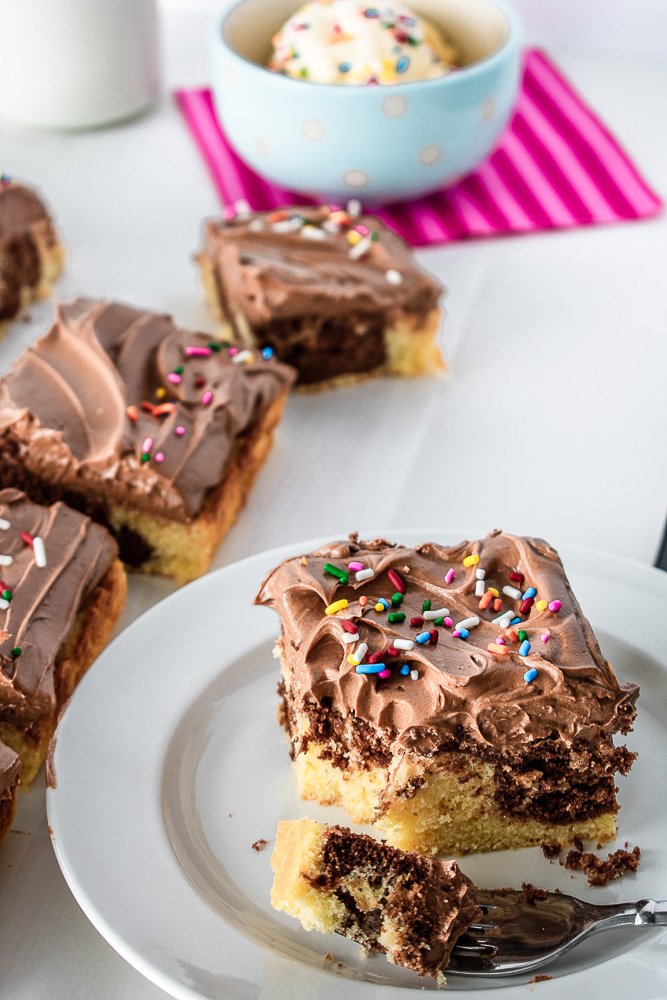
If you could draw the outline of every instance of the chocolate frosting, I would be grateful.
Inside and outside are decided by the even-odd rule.
[[[61,651],[71,632],[77,612],[105,575],[117,554],[116,544],[106,530],[59,502],[47,508],[31,503],[16,489],[0,489],[0,518],[10,524],[9,528],[0,527],[0,555],[12,557],[12,564],[0,566],[3,587],[13,594],[8,608],[0,611],[0,718],[22,726],[56,709],[54,669]],[[43,539],[46,556],[46,567],[37,566],[33,548],[20,537],[23,531]],[[12,649],[20,649],[20,655],[12,655]]]
[[[120,304],[79,299],[57,307],[56,320],[49,332],[19,357],[10,373],[0,381],[0,435],[9,434],[21,441],[25,466],[46,479],[72,489],[185,521],[198,513],[210,489],[222,482],[240,436],[249,430],[293,380],[293,369],[256,352],[248,362],[235,363],[228,346],[216,351],[207,347],[212,337],[177,327],[171,318]],[[189,356],[184,351],[189,347],[209,352],[206,356]],[[153,407],[166,404],[169,411],[156,415]],[[147,438],[149,460],[141,460]]]
[[[16,236],[27,232],[35,225],[44,221],[49,222],[49,214],[40,199],[34,191],[16,182],[0,183],[0,244],[10,241]]]
[[[0,803],[10,795],[13,786],[21,770],[21,763],[17,754],[0,741]]]
[[[486,539],[446,548],[429,542],[411,550],[380,539],[361,543],[356,536],[329,545],[305,557],[286,560],[265,579],[255,602],[276,608],[282,621],[283,649],[290,673],[291,693],[297,702],[310,701],[328,704],[345,716],[349,713],[389,732],[399,747],[427,754],[463,735],[481,745],[499,749],[553,736],[569,743],[626,728],[632,718],[639,688],[633,683],[620,686],[572,592],[557,553],[543,540],[517,537],[493,531]],[[429,599],[433,610],[447,608],[454,627],[438,627],[438,642],[381,658],[392,670],[390,678],[359,674],[346,657],[357,647],[343,642],[343,620],[356,623],[361,641],[368,644],[368,655],[385,650],[396,639],[413,639],[434,623],[412,628],[410,618],[423,615],[422,604]],[[477,569],[485,569],[485,587],[496,587],[503,601],[502,610],[514,609],[531,644],[528,656],[519,655],[519,643],[505,639],[510,651],[504,656],[487,651],[503,631],[490,620],[500,612],[480,609],[475,590]],[[404,623],[389,625],[387,611],[374,611],[378,598],[390,600],[397,587],[387,578],[390,570],[397,572],[406,584],[405,600],[397,610],[406,614]],[[352,559],[375,571],[374,578],[358,584],[352,571],[347,587],[322,571],[326,562],[345,570]],[[521,601],[502,594],[506,585],[538,591],[529,613],[519,616]],[[481,619],[466,639],[452,635],[457,622],[474,615]],[[559,612],[536,609],[539,599],[562,602]],[[324,608],[341,598],[349,601],[348,607],[327,616]],[[416,681],[399,673],[404,662],[419,673]],[[466,569],[463,558],[477,554],[480,562]],[[523,584],[509,581],[511,570],[525,575]],[[531,668],[538,670],[535,681],[524,681],[524,673]],[[450,585],[443,580],[450,567],[456,572]],[[358,601],[362,595],[369,599],[364,608]],[[539,638],[548,631],[547,643]]]
[[[285,220],[271,222],[276,213],[256,213],[223,221],[208,221],[205,234],[205,247],[217,273],[227,318],[233,323],[239,311],[253,327],[259,327],[274,320],[313,315],[327,317],[350,313],[427,312],[436,306],[442,290],[436,281],[417,266],[409,246],[375,216],[350,217],[348,224],[326,228],[331,218],[330,206],[292,208],[284,213],[307,223],[292,231],[284,232]],[[347,236],[352,226],[361,226],[377,236],[370,244],[366,253],[354,260],[350,256],[351,244]],[[395,284],[386,278],[388,270],[397,272],[401,280]],[[303,234],[315,229],[322,235],[319,239],[308,238]]]

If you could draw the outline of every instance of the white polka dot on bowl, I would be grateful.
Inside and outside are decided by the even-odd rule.
[[[357,188],[365,186],[368,182],[368,177],[364,172],[358,169],[350,169],[345,172],[343,176],[343,182],[349,187]]]
[[[493,97],[489,97],[482,104],[480,113],[482,120],[487,121],[491,120],[494,116],[496,111],[496,101]]]
[[[303,122],[302,130],[305,136],[308,140],[316,142],[322,140],[325,134],[324,126],[320,122],[310,119]]]
[[[427,165],[433,164],[439,160],[442,154],[442,151],[440,146],[436,144],[429,144],[422,149],[419,154],[419,159],[422,164]]]
[[[399,117],[404,114],[407,108],[407,101],[402,95],[391,95],[384,100],[382,107],[384,114],[390,117]]]

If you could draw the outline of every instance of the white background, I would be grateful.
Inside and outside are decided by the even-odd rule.
[[[348,391],[290,399],[275,448],[238,523],[220,550],[216,566],[276,544],[356,529],[479,525],[483,530],[498,527],[591,546],[647,563],[654,561],[667,506],[666,430],[667,426],[667,222],[664,216],[647,222],[456,244],[418,252],[420,261],[449,286],[445,340],[453,368],[450,382],[379,383]],[[207,81],[204,4],[171,1],[164,25],[165,98],[154,115],[114,129],[68,136],[0,132],[0,166],[42,188],[53,207],[69,248],[68,269],[58,291],[63,298],[79,293],[120,298],[175,314],[180,322],[210,328],[191,255],[197,246],[201,219],[220,210],[213,187],[167,91],[176,86]],[[38,778],[0,856],[0,1000],[85,1000],[127,997],[148,1000],[163,996],[117,957],[83,917],[59,874],[47,837]],[[667,196],[667,60],[665,54],[667,5],[661,1],[599,2],[521,0],[531,40],[543,43],[624,144],[657,192]],[[0,348],[0,371],[48,324],[49,306],[31,309],[32,322],[15,326]],[[170,590],[164,581],[133,579],[126,621]]]
[[[602,51],[653,53],[664,57],[667,44],[667,4],[662,0],[513,0],[513,5],[521,14],[525,25],[527,39],[530,44],[545,44],[562,49]],[[212,12],[233,4],[234,0],[175,0],[157,0],[164,11]]]

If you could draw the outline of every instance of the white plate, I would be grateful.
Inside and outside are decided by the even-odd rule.
[[[406,991],[435,987],[378,956],[363,960],[353,942],[302,930],[297,921],[270,909],[269,897],[272,875],[269,863],[278,819],[306,816],[345,823],[343,811],[302,802],[295,793],[286,747],[276,720],[277,666],[270,653],[279,622],[271,610],[251,606],[263,575],[282,559],[315,548],[321,540],[258,555],[208,575],[154,607],[115,640],[83,681],[59,726],[55,750],[56,789],[48,791],[48,813],[58,860],[75,897],[96,928],[129,963],[176,998],[290,998],[398,1000]],[[628,779],[621,779],[620,845],[627,841],[642,848],[640,873],[595,891],[534,849],[466,857],[462,866],[478,885],[489,887],[531,882],[601,902],[667,896],[667,777],[665,768],[667,739],[667,574],[581,549],[562,547],[561,552],[574,589],[621,681],[633,678],[642,685],[638,726],[627,742],[641,753]],[[667,996],[667,967],[665,930],[648,929],[635,934],[620,930],[598,938],[547,970],[556,979],[539,987],[549,999],[605,996],[606,1000],[651,1000]],[[525,997],[527,977],[490,983],[450,977],[447,993]],[[449,545],[465,537],[461,532],[392,532],[392,537],[411,545],[429,538]],[[260,854],[250,846],[261,837],[269,844]]]

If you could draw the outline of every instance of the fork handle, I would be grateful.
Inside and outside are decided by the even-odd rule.
[[[606,928],[614,926],[628,926],[667,925],[667,900],[660,900],[645,899],[632,903],[613,904],[599,907],[600,915],[600,920],[597,926]]]

